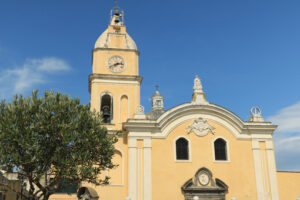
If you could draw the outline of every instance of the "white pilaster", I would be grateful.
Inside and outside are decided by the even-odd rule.
[[[271,187],[272,200],[279,200],[278,188],[276,172],[276,166],[274,152],[273,146],[273,142],[272,141],[268,141],[266,142],[267,160],[269,168],[270,185]]]
[[[260,149],[258,140],[252,140],[252,146],[254,162],[255,174],[256,179],[257,197],[258,200],[264,200],[264,190],[262,173],[261,162],[260,153]]]
[[[129,182],[128,190],[128,194],[131,200],[137,200],[137,139],[132,137],[129,137],[128,140],[129,153],[128,162],[128,174],[129,172],[128,179],[128,184]]]
[[[151,165],[151,153],[152,147],[151,143],[151,139],[150,137],[144,139],[144,200],[152,200],[152,182]]]

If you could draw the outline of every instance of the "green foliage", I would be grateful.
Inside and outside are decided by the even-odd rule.
[[[111,161],[114,151],[114,144],[117,139],[115,136],[109,136],[106,129],[101,126],[101,116],[95,112],[91,112],[89,105],[81,105],[79,99],[71,99],[68,95],[64,95],[59,93],[45,92],[43,97],[37,97],[37,91],[33,91],[32,97],[23,98],[22,95],[14,97],[13,102],[6,104],[3,100],[0,104],[0,164],[4,170],[14,169],[18,172],[20,177],[23,177],[30,182],[30,195],[37,199],[39,198],[48,199],[50,195],[61,189],[60,184],[66,179],[75,184],[85,181],[97,184],[105,184],[107,180],[99,179],[99,175],[103,170],[114,167]]]

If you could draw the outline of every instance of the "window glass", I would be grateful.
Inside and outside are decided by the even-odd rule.
[[[184,138],[179,138],[176,142],[176,159],[179,160],[189,160],[188,145],[189,145],[187,140]]]
[[[226,141],[220,138],[218,139],[214,142],[215,158],[215,160],[227,160],[226,144]]]

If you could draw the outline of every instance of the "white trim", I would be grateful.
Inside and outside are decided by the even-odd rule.
[[[174,129],[181,124],[182,124],[188,121],[197,119],[200,117],[205,119],[210,120],[222,125],[223,126],[233,134],[236,138],[243,139],[250,139],[252,138],[248,135],[241,135],[239,130],[238,130],[226,121],[219,117],[206,114],[189,114],[191,115],[181,116],[174,120],[165,127],[163,128],[162,132],[155,135],[152,137],[159,138],[166,138],[172,131]]]
[[[227,163],[231,162],[230,160],[230,156],[229,143],[227,139],[221,136],[217,136],[216,139],[215,137],[213,141],[212,139],[212,150],[213,162],[218,163]],[[223,139],[226,143],[226,160],[216,160],[215,157],[215,148],[214,144],[217,139]]]
[[[266,141],[266,147],[267,159],[269,170],[270,186],[271,188],[272,200],[279,200],[279,195],[278,191],[277,178],[276,171],[277,173],[276,167],[275,158],[273,146],[273,142],[271,140],[267,140],[269,141]]]
[[[128,194],[131,199],[132,200],[137,200],[137,138],[133,137],[128,137],[128,177]]]
[[[100,94],[100,98],[105,95],[107,94],[111,96],[113,96],[113,95],[110,91],[106,90],[102,91]],[[101,99],[100,100],[101,102]]]
[[[137,148],[137,162],[138,160],[137,169],[137,194],[138,200],[142,200],[143,193],[144,189],[143,174],[143,157],[142,152],[143,154],[143,148]]]
[[[125,161],[124,155],[125,155],[121,149],[117,148],[115,148],[115,152],[116,151],[120,152],[122,161],[122,165],[121,184],[110,184],[107,186],[124,186],[124,159]],[[109,169],[107,172],[107,173],[109,177]]]
[[[264,200],[264,192],[262,172],[261,163],[260,152],[259,141],[257,140],[252,140],[252,144],[253,156],[254,162],[255,176],[256,180],[257,198],[259,200]]]
[[[129,109],[130,110],[129,96],[126,94],[124,93],[120,95],[119,102],[119,120],[118,118],[119,123],[123,123],[121,121],[121,113],[122,115],[121,108],[121,100],[123,96],[126,96],[128,101],[127,103],[129,103],[127,105],[128,109],[128,113],[126,114],[128,114],[127,118],[129,118],[130,114],[129,111],[130,113]]]
[[[136,84],[140,85],[139,81],[123,80],[114,80],[106,79],[108,80],[104,79],[95,79],[90,82],[95,83],[111,83],[126,84]]]
[[[177,137],[173,140],[174,159],[174,162],[192,162],[192,153],[191,146],[191,142],[186,136],[182,135],[181,135]],[[188,142],[188,158],[190,159],[186,160],[177,160],[176,151],[176,141],[181,138],[182,138],[183,138],[187,140]]]
[[[151,152],[152,150],[152,142],[150,137],[144,139],[144,177],[144,200],[152,200],[152,162]]]

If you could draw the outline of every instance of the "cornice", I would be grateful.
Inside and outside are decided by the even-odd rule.
[[[89,92],[91,92],[91,82],[96,79],[101,80],[107,80],[124,81],[137,81],[140,85],[142,82],[143,78],[141,76],[127,75],[122,75],[106,74],[90,74],[89,77]]]
[[[134,52],[138,54],[136,55],[140,55],[140,52],[136,50],[132,49],[128,49],[116,48],[106,48],[99,47],[95,48],[91,51],[94,53],[96,51],[100,51],[98,50],[103,51],[121,51],[130,52]]]
[[[127,122],[123,124],[124,129],[130,132],[152,132],[153,136],[157,133],[163,132],[165,128],[172,124],[175,121],[181,118],[185,118],[187,116],[205,115],[220,119],[231,125],[238,134],[235,134],[239,139],[241,135],[245,135],[241,138],[246,138],[251,139],[250,135],[258,135],[254,137],[260,137],[263,135],[268,135],[272,136],[273,133],[277,127],[277,125],[272,125],[271,122],[245,122],[234,113],[220,106],[214,104],[204,105],[194,105],[190,103],[186,103],[173,108],[167,111],[161,116],[157,120],[137,119],[129,119]]]

